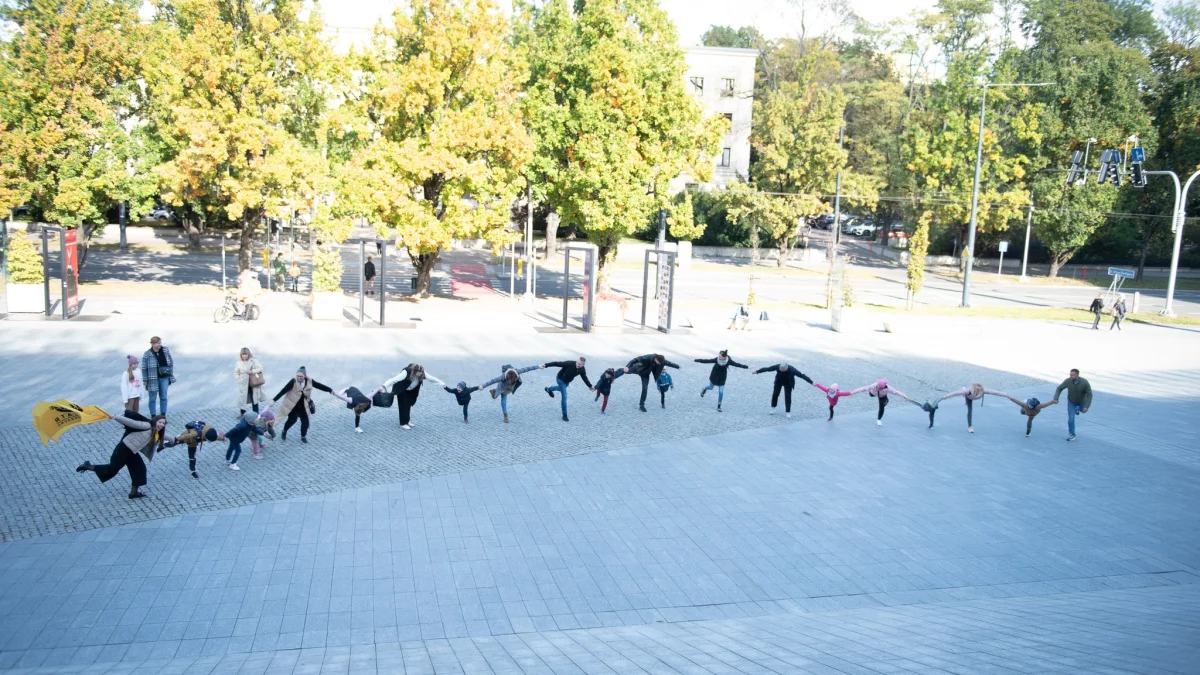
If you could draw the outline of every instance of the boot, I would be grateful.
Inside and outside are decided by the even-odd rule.
[[[76,472],[82,473],[88,471],[94,471],[95,469],[89,460],[84,462],[76,468]]]

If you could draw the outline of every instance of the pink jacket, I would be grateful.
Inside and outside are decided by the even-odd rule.
[[[829,388],[818,383],[814,383],[814,386],[823,391],[826,395],[829,406],[835,406],[841,397],[851,396],[852,392],[843,391],[831,392]]]
[[[880,387],[878,383],[874,383],[854,390],[850,394],[856,394],[866,392],[873,397],[887,397],[893,394],[902,398],[908,400],[908,396],[891,386],[887,385]]]

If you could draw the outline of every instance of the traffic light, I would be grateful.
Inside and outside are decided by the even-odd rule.
[[[1082,151],[1074,151],[1072,156],[1067,178],[1067,186],[1077,185],[1084,180],[1086,176],[1085,169],[1082,165],[1084,154]]]
[[[1100,185],[1110,182],[1119,188],[1121,184],[1121,153],[1117,150],[1106,150],[1101,153],[1100,167],[1097,182]]]
[[[1143,164],[1145,157],[1144,149],[1140,147],[1132,148],[1130,155],[1131,167],[1131,184],[1135,187],[1140,188],[1146,186],[1146,177],[1143,168]]]

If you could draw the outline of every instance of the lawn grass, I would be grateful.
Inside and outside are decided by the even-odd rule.
[[[1071,308],[988,306],[964,308],[954,306],[934,305],[919,305],[910,311],[898,306],[866,304],[866,307],[875,312],[897,314],[1016,319],[1030,319],[1052,321],[1074,321],[1091,322],[1095,316],[1086,310]],[[1200,326],[1200,317],[1167,317],[1151,312],[1128,313],[1126,320],[1143,324]],[[1107,313],[1102,321],[1111,321]]]

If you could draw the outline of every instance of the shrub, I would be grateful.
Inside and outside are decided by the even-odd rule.
[[[314,247],[312,257],[312,287],[315,292],[337,292],[341,290],[340,284],[344,269],[340,251],[336,245],[324,244]]]
[[[38,251],[35,243],[29,241],[22,236],[12,236],[9,240],[7,255],[7,269],[11,282],[15,284],[42,284],[44,280],[44,270],[42,256]]]

